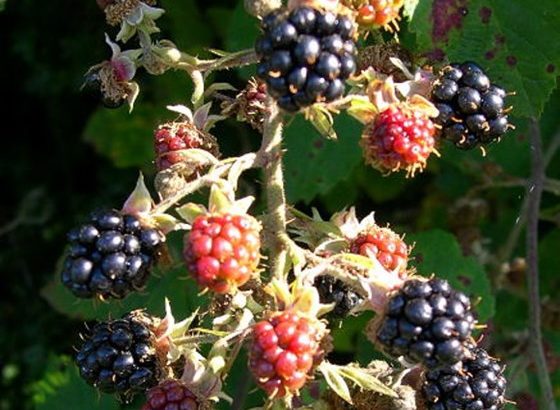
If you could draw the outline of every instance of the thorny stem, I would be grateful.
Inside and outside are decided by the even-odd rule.
[[[500,253],[500,261],[509,261],[513,253],[523,229],[527,221],[528,195],[526,195],[521,205],[519,214],[520,216],[516,222],[511,232],[505,245]],[[560,130],[557,131],[549,145],[544,156],[544,168],[548,167],[556,152],[560,147]],[[545,180],[544,189],[552,193],[557,194],[550,186]]]
[[[288,253],[286,245],[287,238],[286,227],[286,204],[284,188],[284,182],[282,166],[282,142],[283,120],[282,116],[276,103],[269,99],[268,105],[270,110],[265,120],[262,146],[260,147],[259,155],[265,158],[264,168],[266,192],[269,213],[267,223],[270,234],[270,242],[268,246],[271,253],[270,262],[271,272],[273,277],[280,279],[284,278],[286,267]]]
[[[176,67],[182,69],[194,69],[198,71],[204,72],[218,70],[223,70],[240,67],[253,64],[259,61],[253,48],[232,53],[216,59],[208,60],[201,60],[185,53],[181,52],[181,59],[177,62]]]
[[[534,117],[531,121],[530,145],[532,162],[531,175],[528,186],[527,235],[527,253],[528,271],[527,280],[529,295],[529,321],[530,341],[543,395],[543,404],[551,410],[556,410],[553,391],[550,379],[545,356],[541,328],[541,310],[539,288],[538,228],[540,207],[545,178],[545,166],[543,158],[540,128],[537,121]]]

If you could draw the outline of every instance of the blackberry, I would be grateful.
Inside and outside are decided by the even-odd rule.
[[[135,216],[123,214],[115,209],[92,213],[89,222],[73,230],[68,234],[69,244],[68,254],[64,262],[61,276],[62,282],[76,296],[82,298],[89,298],[97,296],[105,298],[123,298],[132,291],[142,289],[146,284],[160,244],[164,241],[164,237],[160,231],[142,226],[140,221]]]
[[[425,375],[425,380],[422,387],[422,394],[427,404],[427,408],[431,410],[446,410],[450,409],[469,410],[497,410],[503,407],[505,400],[504,396],[506,385],[506,380],[503,376],[503,367],[483,349],[476,348],[472,350],[472,357],[464,361],[462,371],[452,367],[428,371]]]
[[[322,275],[315,278],[314,285],[318,291],[321,303],[328,304],[335,303],[334,309],[330,313],[331,318],[344,318],[357,306],[364,300],[361,295],[353,290],[352,288],[342,281],[327,275]]]
[[[479,145],[485,145],[496,141],[512,127],[509,123],[504,108],[507,93],[500,87],[492,83],[482,68],[471,62],[460,64],[452,64],[442,69],[439,75],[433,83],[431,97],[441,114],[433,121],[441,127],[441,134],[443,138],[450,141],[457,147],[463,149],[471,149]]]
[[[344,81],[356,71],[356,49],[353,38],[355,33],[354,23],[347,17],[306,7],[299,7],[291,11],[275,11],[263,18],[261,25],[264,35],[259,38],[255,46],[260,62],[257,68],[257,74],[267,85],[268,92],[286,112],[294,112],[318,102],[331,102],[340,98],[344,92]]]
[[[406,360],[412,363],[423,363],[432,368],[456,364],[465,358],[468,353],[466,346],[471,340],[471,335],[475,322],[469,298],[462,293],[454,290],[447,281],[435,278],[427,281],[415,279],[408,280],[403,287],[390,296],[384,315],[376,329],[375,338],[385,352],[390,355],[396,357],[404,356]]]
[[[81,377],[89,384],[97,388],[104,393],[117,393],[123,400],[128,401],[134,394],[143,392],[156,385],[162,373],[162,368],[159,357],[165,357],[156,347],[156,336],[154,332],[156,325],[156,319],[146,315],[138,310],[127,315],[121,319],[98,323],[84,336],[84,342],[75,358]]]

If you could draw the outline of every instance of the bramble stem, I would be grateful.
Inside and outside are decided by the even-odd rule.
[[[527,280],[529,296],[529,323],[530,341],[534,359],[537,368],[543,399],[542,404],[551,410],[556,410],[553,391],[547,366],[543,345],[543,339],[541,329],[541,310],[539,286],[539,279],[538,228],[541,199],[545,180],[545,164],[543,158],[540,127],[537,121],[534,117],[531,121],[530,146],[532,162],[531,173],[527,188],[528,207],[527,216],[527,253],[528,271]]]
[[[269,213],[267,223],[267,227],[270,233],[270,242],[268,245],[270,252],[270,265],[272,276],[279,279],[284,278],[286,267],[288,253],[285,245],[287,236],[286,231],[286,204],[284,188],[284,182],[282,166],[282,142],[283,120],[282,116],[276,103],[270,98],[268,104],[270,110],[265,120],[262,145],[258,155],[265,158],[263,169],[264,169],[266,193]]]

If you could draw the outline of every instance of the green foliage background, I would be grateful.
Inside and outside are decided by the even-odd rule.
[[[0,39],[2,92],[0,170],[2,193],[0,204],[0,322],[0,409],[120,409],[114,399],[99,395],[80,380],[70,359],[84,320],[114,317],[134,307],[146,306],[153,314],[162,314],[164,295],[169,297],[178,316],[189,313],[199,300],[193,283],[181,268],[152,279],[148,292],[111,305],[75,301],[58,283],[57,263],[63,251],[65,232],[97,206],[119,206],[133,186],[139,168],[149,176],[153,174],[151,129],[172,116],[165,112],[165,105],[187,101],[192,86],[180,72],[156,78],[139,74],[142,91],[135,112],[105,110],[79,93],[82,75],[88,67],[109,56],[102,35],[108,29],[94,1],[51,0],[47,6],[31,0],[0,0]],[[479,299],[479,317],[488,323],[484,344],[507,362],[511,398],[516,398],[520,409],[529,409],[541,397],[527,350],[527,296],[523,275],[499,275],[501,263],[524,255],[524,229],[519,230],[519,239],[509,244],[518,224],[525,191],[521,183],[529,174],[528,118],[539,119],[545,149],[560,129],[560,93],[556,87],[560,65],[560,11],[557,0],[530,2],[523,0],[473,0],[461,2],[465,16],[460,27],[451,31],[445,39],[433,36],[433,10],[447,3],[440,0],[407,1],[410,22],[402,23],[401,42],[416,52],[447,56],[451,60],[478,60],[496,81],[517,94],[510,99],[515,108],[511,119],[517,128],[483,158],[479,151],[463,152],[442,145],[440,159],[432,159],[426,172],[411,180],[397,175],[385,177],[363,165],[357,143],[361,127],[345,115],[336,119],[339,142],[325,141],[298,116],[287,130],[285,163],[288,198],[303,211],[315,206],[325,215],[355,203],[361,216],[374,210],[379,223],[388,223],[415,243],[417,271],[427,275],[436,272]],[[238,1],[162,0],[167,13],[161,21],[163,34],[191,53],[203,54],[206,47],[234,50],[250,47],[258,30]],[[543,198],[540,253],[544,326],[547,350],[556,396],[560,399],[560,317],[558,265],[560,211],[558,191],[550,188]],[[335,333],[336,360],[354,359],[366,363],[377,355],[361,333],[366,320],[362,317],[349,321]],[[246,152],[258,146],[260,137],[245,126],[228,121],[215,130],[226,155]],[[462,224],[468,215],[452,213],[454,203],[468,195],[469,200],[483,201],[485,212],[468,229]],[[241,86],[252,70],[218,74],[215,79]],[[546,169],[552,185],[560,175],[560,156],[555,155]],[[246,192],[259,194],[260,186],[254,173],[241,185]],[[243,374],[242,360],[228,388],[233,396],[241,383],[235,375]],[[464,245],[473,234],[481,240],[477,253]],[[254,405],[258,395],[252,394],[245,405]]]

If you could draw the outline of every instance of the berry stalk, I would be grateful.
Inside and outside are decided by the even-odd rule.
[[[268,104],[270,108],[269,112],[265,120],[264,126],[263,141],[260,149],[259,156],[264,156],[265,160],[263,165],[265,180],[266,194],[269,212],[267,223],[268,232],[270,233],[268,247],[271,253],[270,260],[270,264],[272,277],[279,278],[283,278],[286,266],[287,256],[286,242],[287,238],[286,227],[286,202],[284,188],[284,180],[282,166],[282,143],[283,121],[282,115],[276,103],[270,98]]]
[[[529,180],[528,191],[527,234],[527,255],[528,267],[527,284],[529,291],[529,329],[534,358],[537,367],[540,385],[543,397],[543,403],[549,410],[556,410],[554,396],[543,346],[541,327],[541,317],[539,284],[538,228],[541,198],[544,186],[545,173],[540,129],[536,119],[532,119],[531,124],[530,143],[532,163],[531,176]]]

